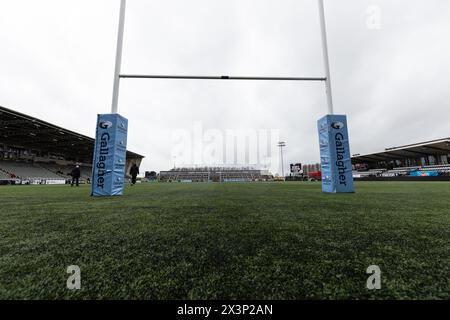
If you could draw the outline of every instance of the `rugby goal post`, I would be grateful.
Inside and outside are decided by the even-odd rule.
[[[118,114],[118,108],[120,85],[121,79],[170,79],[185,80],[262,81],[320,81],[325,83],[327,100],[327,108],[328,114],[318,121],[322,175],[322,187],[324,193],[345,193],[354,192],[351,159],[348,137],[347,120],[345,115],[334,115],[326,26],[324,4],[323,0],[318,0],[319,13],[321,32],[325,77],[282,77],[268,76],[264,77],[250,76],[236,76],[222,75],[216,76],[194,75],[138,75],[122,74],[121,70],[126,9],[126,0],[121,0],[118,33],[111,114],[98,115],[96,138],[93,163],[92,196],[110,196],[123,195],[126,158],[126,152],[128,120]]]

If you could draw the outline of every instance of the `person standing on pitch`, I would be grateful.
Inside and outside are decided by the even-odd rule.
[[[134,185],[136,184],[137,176],[139,173],[139,169],[135,163],[134,163],[130,169],[130,174],[132,178],[131,182],[133,186]]]
[[[72,178],[71,186],[73,187],[76,182],[76,186],[79,187],[79,179],[81,175],[81,173],[79,165],[78,165],[72,170],[71,174]]]

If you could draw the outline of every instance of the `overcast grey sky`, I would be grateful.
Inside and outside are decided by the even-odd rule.
[[[348,115],[351,147],[352,153],[367,153],[393,146],[449,136],[450,102],[449,80],[450,72],[450,2],[446,0],[325,0],[332,79],[336,113]],[[317,5],[317,0],[128,0],[122,73],[233,75],[324,76]],[[25,113],[90,136],[94,136],[96,114],[110,111],[118,17],[119,0],[0,0],[0,105]],[[220,82],[208,81],[124,80],[121,88],[119,112],[130,120],[129,149],[147,156],[142,168],[149,170],[164,170],[173,166],[171,136],[175,129],[191,130],[195,121],[200,121],[205,129],[280,129],[280,139],[287,141],[286,164],[294,162],[310,163],[319,161],[316,121],[326,113],[326,99],[323,83]],[[380,28],[369,28],[373,11],[369,8],[379,8],[381,13]]]

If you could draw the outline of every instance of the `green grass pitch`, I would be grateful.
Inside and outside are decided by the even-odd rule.
[[[150,184],[127,187],[125,197],[91,199],[88,187],[72,188],[68,186],[32,186],[0,187],[0,299],[294,299],[450,299],[450,183],[374,183],[356,183],[357,194],[323,195],[319,183],[215,184]],[[366,268],[371,265],[379,265],[382,272],[382,290],[368,291]],[[66,270],[69,265],[78,265],[81,269],[81,291],[71,291],[66,288],[67,275]]]

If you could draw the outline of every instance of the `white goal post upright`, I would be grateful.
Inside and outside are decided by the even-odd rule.
[[[111,113],[114,114],[118,113],[119,92],[120,88],[120,77],[122,60],[123,44],[124,32],[125,22],[126,4],[126,0],[121,0],[120,11],[119,25],[117,46],[116,51],[115,69],[114,80],[114,86],[113,91],[112,106]]]
[[[323,0],[319,0],[319,10],[321,29],[322,40],[323,52],[324,64],[326,76],[326,81],[325,79],[328,107],[328,114],[333,115],[334,113],[332,94],[331,82],[330,69],[328,49],[327,33],[326,28],[325,13]]]

